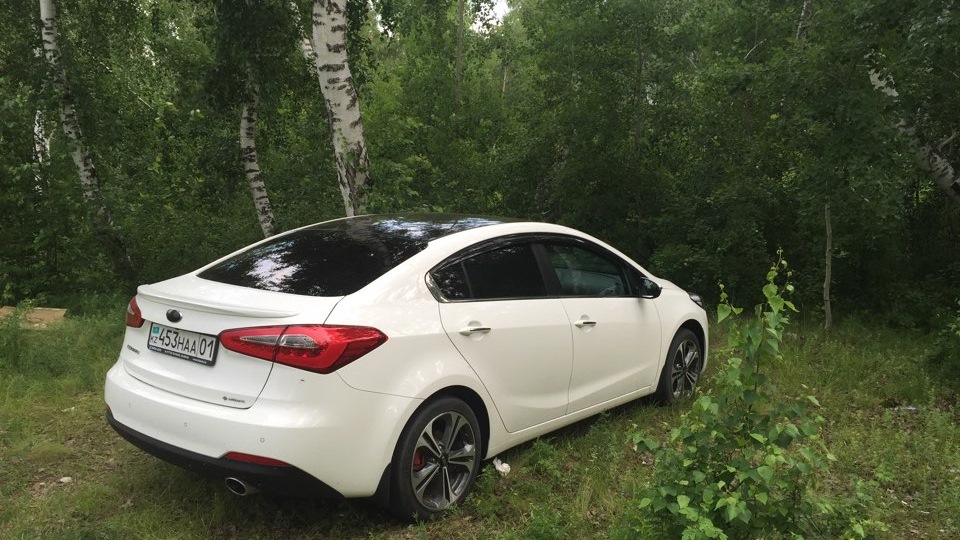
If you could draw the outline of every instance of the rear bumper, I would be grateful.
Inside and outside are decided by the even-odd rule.
[[[159,389],[132,377],[119,361],[106,374],[104,397],[110,411],[108,422],[128,441],[157,457],[200,473],[223,477],[234,476],[265,491],[329,494],[346,497],[368,497],[376,493],[385,469],[390,465],[400,430],[422,400],[357,390],[347,385],[337,374],[319,375],[276,364],[268,381],[256,402],[246,410],[195,400]],[[229,452],[240,452],[282,461],[292,467],[273,467],[222,459]]]
[[[205,476],[222,478],[235,477],[260,490],[272,493],[288,495],[308,495],[332,498],[342,498],[342,494],[314,477],[295,467],[268,466],[210,457],[176,447],[138,432],[117,421],[109,409],[106,416],[107,421],[116,432],[133,445],[154,456],[170,463]]]

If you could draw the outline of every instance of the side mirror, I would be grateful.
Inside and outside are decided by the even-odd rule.
[[[645,277],[640,277],[640,290],[639,294],[640,298],[653,299],[659,297],[661,293],[661,287],[650,279]]]

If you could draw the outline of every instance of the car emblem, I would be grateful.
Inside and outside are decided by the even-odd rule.
[[[178,322],[182,319],[182,315],[177,309],[171,309],[166,312],[166,317],[169,321],[174,323]]]

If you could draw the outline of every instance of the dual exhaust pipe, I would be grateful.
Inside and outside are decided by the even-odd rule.
[[[257,493],[261,490],[249,484],[243,480],[235,477],[227,477],[224,481],[226,488],[235,495],[240,496],[245,496]]]

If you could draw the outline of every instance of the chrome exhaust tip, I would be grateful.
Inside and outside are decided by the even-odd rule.
[[[235,495],[240,496],[245,496],[258,493],[260,490],[240,479],[235,477],[227,477],[224,481],[226,488]]]

